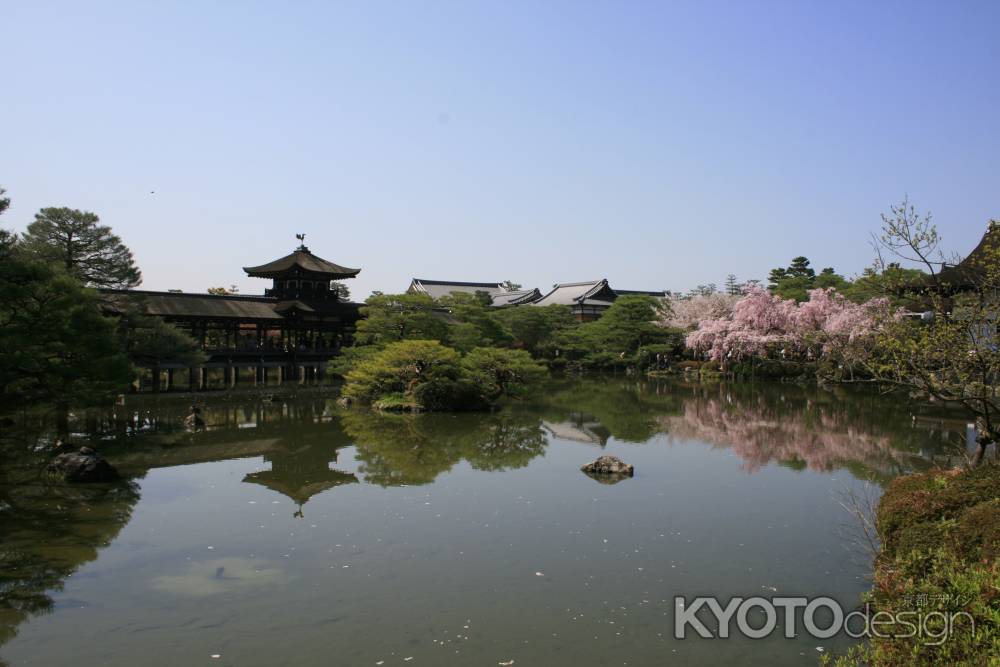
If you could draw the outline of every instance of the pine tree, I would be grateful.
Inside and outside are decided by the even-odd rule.
[[[728,274],[725,283],[725,289],[727,294],[732,295],[739,295],[741,292],[741,288],[737,280],[737,276],[734,274]]]
[[[132,253],[117,235],[113,234],[110,227],[100,225],[99,217],[94,213],[66,208],[43,208],[35,216],[35,221],[28,226],[24,239],[26,250],[40,259],[57,263],[83,284],[90,287],[125,289],[134,287],[141,282],[141,274],[134,261]]]

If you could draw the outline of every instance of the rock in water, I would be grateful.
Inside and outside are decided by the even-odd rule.
[[[94,450],[88,447],[82,447],[76,452],[69,452],[60,454],[51,461],[47,468],[49,472],[62,475],[67,482],[109,482],[119,479],[119,475],[116,469]]]
[[[596,460],[581,467],[581,470],[585,473],[599,481],[616,482],[628,477],[633,477],[633,466],[622,461],[616,457],[612,456],[601,456]]]
[[[184,424],[186,429],[194,431],[204,430],[205,423],[201,415],[201,410],[196,406],[191,406],[190,414],[185,419]]]

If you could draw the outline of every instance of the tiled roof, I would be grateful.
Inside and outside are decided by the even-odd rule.
[[[990,224],[979,243],[958,265],[943,265],[937,277],[939,283],[949,289],[969,288],[981,283],[991,266],[1000,260],[1000,222],[990,222]],[[932,281],[927,279],[928,285]]]
[[[102,299],[110,310],[120,310],[126,307],[122,300],[129,300],[135,305],[140,305],[144,314],[176,318],[195,317],[226,319],[233,318],[245,320],[283,320],[282,313],[294,308],[302,312],[317,312],[323,314],[356,311],[358,305],[331,301],[291,301],[279,302],[274,299],[262,296],[216,295],[175,292],[160,292],[140,290],[102,290]]]
[[[668,295],[665,290],[654,291],[640,290],[629,290],[615,289],[616,294],[621,295],[644,295],[659,298],[666,298]]]
[[[413,278],[408,291],[425,294],[432,298],[437,299],[447,296],[453,292],[459,292],[473,294],[480,291],[487,292],[491,296],[506,291],[500,282],[494,282],[490,283],[431,280],[427,279]]]
[[[250,276],[267,278],[275,277],[290,271],[296,267],[305,272],[323,275],[339,279],[355,277],[360,271],[360,269],[347,268],[333,263],[314,255],[306,247],[302,246],[290,254],[263,265],[252,267],[244,267],[244,271]]]
[[[497,307],[528,304],[542,297],[541,292],[536,288],[528,290],[521,290],[500,292],[492,295],[492,306]]]
[[[531,304],[536,306],[559,305],[609,305],[614,299],[614,294],[611,290],[606,279],[601,280],[571,283],[556,284],[551,291],[541,298]]]

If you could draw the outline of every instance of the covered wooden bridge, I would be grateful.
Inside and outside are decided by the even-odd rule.
[[[248,276],[270,279],[273,285],[262,294],[252,296],[134,290],[105,290],[103,295],[107,310],[123,312],[133,308],[144,314],[161,318],[184,331],[198,342],[207,357],[206,362],[195,368],[163,359],[148,370],[148,378],[138,389],[157,391],[175,389],[194,390],[290,382],[313,383],[323,378],[326,363],[351,341],[359,315],[360,305],[341,299],[332,282],[356,277],[361,270],[340,266],[315,255],[303,244],[290,254],[259,266],[243,267]]]

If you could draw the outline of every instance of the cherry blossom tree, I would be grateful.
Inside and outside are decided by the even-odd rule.
[[[875,333],[877,323],[889,315],[890,306],[886,299],[876,299],[860,305],[851,302],[831,288],[810,290],[807,301],[800,304],[791,299],[784,299],[757,287],[734,303],[731,314],[703,319],[686,338],[687,346],[718,362],[737,361],[753,357],[769,357],[817,359],[821,357],[846,356],[851,350]]]
[[[869,339],[876,332],[877,324],[892,317],[889,300],[885,298],[874,299],[862,304],[851,302],[832,288],[809,290],[808,300],[797,306],[794,333],[799,337],[799,347],[812,357],[846,355],[854,345]]]
[[[717,361],[738,360],[753,356],[767,356],[772,349],[779,349],[794,344],[793,324],[796,306],[794,301],[773,296],[764,290],[757,287],[737,301],[730,316],[705,320],[698,324],[698,328],[687,336],[686,343],[689,348],[706,353],[710,359]]]
[[[679,297],[670,299],[667,304],[669,308],[664,310],[664,315],[660,323],[665,327],[689,330],[697,328],[702,321],[723,318],[731,316],[735,304],[740,300],[740,296],[723,293],[713,293],[683,298]]]

